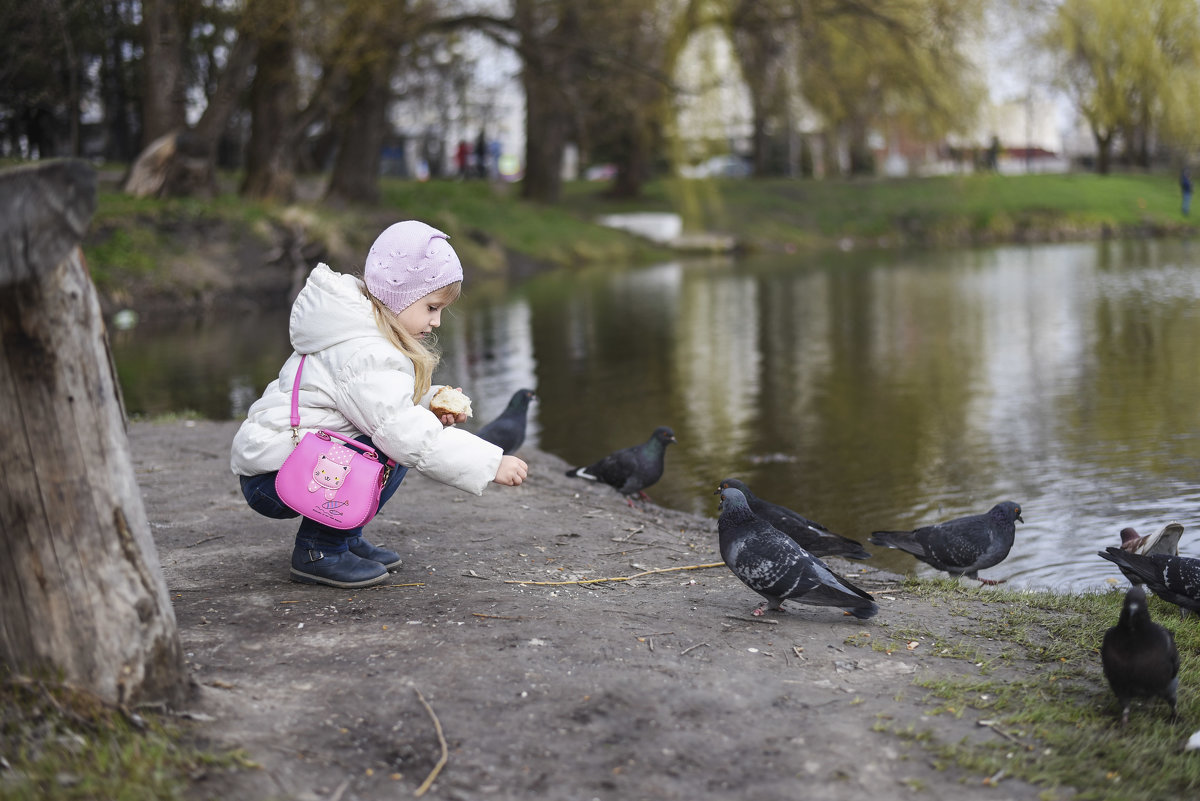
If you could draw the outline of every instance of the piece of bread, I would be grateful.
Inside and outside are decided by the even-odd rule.
[[[465,414],[469,419],[472,415],[472,410],[470,398],[460,391],[450,386],[443,386],[431,397],[430,408],[433,413],[440,417],[446,414],[458,415]]]

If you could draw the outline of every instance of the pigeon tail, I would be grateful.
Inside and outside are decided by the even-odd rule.
[[[1156,565],[1148,558],[1141,555],[1123,551],[1120,547],[1110,546],[1104,551],[1098,552],[1098,555],[1114,563],[1133,581],[1135,576],[1143,582],[1153,585],[1161,582],[1161,575]]]
[[[587,472],[587,467],[578,467],[570,470],[566,471],[565,475],[569,477],[578,477],[593,481],[599,480],[597,477]]]
[[[877,604],[872,602],[867,605],[851,608],[847,610],[852,615],[858,619],[865,620],[872,618],[878,613],[879,609]]]
[[[909,531],[876,531],[869,536],[868,541],[873,544],[900,550],[921,557],[925,557],[925,549],[923,545],[915,540],[913,532]]]

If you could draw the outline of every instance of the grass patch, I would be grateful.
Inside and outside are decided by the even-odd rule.
[[[183,731],[173,722],[150,715],[134,714],[108,706],[83,693],[74,692],[58,684],[3,674],[0,682],[0,797],[17,801],[73,801],[77,799],[111,799],[115,801],[143,801],[184,798],[189,784],[212,774],[254,767],[240,751],[216,754],[188,745]]]
[[[921,740],[939,759],[948,760],[979,776],[1015,776],[1046,788],[1045,798],[1053,799],[1073,788],[1073,798],[1112,801],[1156,801],[1167,798],[1195,798],[1200,790],[1200,755],[1181,748],[1200,721],[1200,620],[1180,617],[1177,607],[1153,597],[1150,602],[1153,618],[1173,631],[1182,657],[1178,723],[1172,723],[1164,701],[1134,702],[1128,727],[1120,726],[1118,705],[1102,674],[1098,649],[1104,633],[1119,617],[1124,591],[1075,595],[1001,590],[985,594],[991,618],[979,621],[974,636],[987,636],[1018,648],[1029,667],[1004,680],[991,676],[918,679],[913,684],[925,690],[932,714],[960,715],[969,708],[978,711],[1001,736],[994,741],[943,743],[933,738]],[[907,580],[905,590],[927,601],[953,605],[980,597],[978,591],[951,580]],[[943,656],[974,660],[970,644],[956,650],[932,652]]]
[[[747,248],[769,250],[833,247],[841,244],[903,246],[956,246],[994,242],[1091,238],[1103,235],[1192,234],[1197,222],[1180,218],[1177,180],[1173,174],[1084,174],[1004,176],[985,174],[923,178],[873,179],[654,180],[646,184],[639,199],[613,199],[607,194],[608,184],[582,181],[565,182],[561,202],[549,206],[521,200],[518,185],[477,181],[415,181],[381,178],[381,201],[371,206],[343,207],[316,201],[283,205],[239,198],[232,176],[222,176],[223,192],[214,198],[153,199],[125,196],[112,177],[99,183],[98,206],[84,249],[98,284],[120,285],[123,280],[160,270],[198,243],[184,234],[199,231],[199,244],[216,238],[253,237],[268,241],[271,227],[289,228],[300,219],[309,238],[318,242],[344,269],[354,269],[380,229],[393,220],[411,218],[426,220],[450,234],[465,264],[483,274],[503,274],[515,259],[552,267],[645,263],[672,257],[665,249],[595,223],[599,215],[635,211],[669,211],[682,215],[686,230],[731,234]]]

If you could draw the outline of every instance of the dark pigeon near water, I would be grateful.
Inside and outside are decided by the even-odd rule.
[[[617,451],[587,466],[574,468],[565,473],[570,477],[577,477],[608,484],[624,494],[628,503],[633,506],[629,496],[635,494],[647,499],[644,489],[652,485],[660,479],[664,470],[665,449],[668,445],[677,441],[671,428],[659,426],[645,443]]]
[[[1132,573],[1156,595],[1166,601],[1179,606],[1184,617],[1190,611],[1200,612],[1200,559],[1190,557],[1161,554],[1144,555],[1127,552],[1113,545],[1097,555],[1115,563],[1125,572]]]
[[[1023,521],[1020,506],[1009,500],[996,505],[987,513],[963,517],[909,531],[876,531],[868,538],[871,543],[904,551],[939,570],[946,571],[953,577],[965,576],[985,584],[997,584],[1005,581],[979,578],[977,572],[1001,563],[1007,556],[1015,540],[1015,521]]]
[[[536,397],[533,391],[528,389],[522,389],[514,393],[504,411],[496,418],[479,429],[477,436],[502,448],[504,454],[509,455],[514,454],[524,442],[526,434],[527,414],[530,402]]]
[[[745,496],[750,508],[756,515],[787,535],[808,552],[817,556],[839,556],[850,559],[868,559],[871,555],[860,543],[832,532],[820,524],[807,519],[791,509],[762,499],[753,494],[744,482],[737,479],[728,478],[721,481],[718,490],[729,488],[737,489]]]
[[[1177,690],[1180,659],[1172,632],[1151,619],[1144,590],[1140,585],[1127,590],[1118,624],[1106,630],[1100,649],[1103,671],[1122,709],[1122,726],[1128,723],[1130,706],[1134,698],[1163,698],[1171,707],[1173,720],[1176,716]]]
[[[753,513],[743,492],[733,488],[719,490],[721,497],[718,524],[719,546],[723,561],[740,580],[766,600],[752,614],[758,617],[768,608],[781,611],[785,599],[806,604],[841,608],[860,619],[869,619],[879,611],[872,596],[833,572],[822,560],[808,552],[785,534]]]

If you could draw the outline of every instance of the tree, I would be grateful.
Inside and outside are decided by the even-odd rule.
[[[1115,0],[1062,0],[1043,39],[1046,46],[1060,55],[1062,66],[1060,82],[1089,126],[1098,149],[1097,170],[1101,175],[1110,171],[1113,145],[1119,136],[1125,140],[1127,154],[1137,163],[1149,165],[1149,142],[1159,131],[1170,138],[1188,138],[1195,129],[1200,113],[1196,108],[1196,82],[1200,75],[1200,5],[1194,0],[1150,0],[1132,5]]]
[[[0,149],[25,157],[46,158],[81,154],[82,140],[81,118],[84,99],[95,91],[95,72],[89,68],[106,46],[107,23],[98,4],[87,0],[63,0],[35,3],[0,0],[0,18],[4,19],[5,33],[0,38],[0,135],[8,141]]]
[[[148,0],[143,25],[146,49],[143,68],[145,78],[144,135],[143,147],[125,180],[125,191],[141,196],[215,195],[217,146],[249,80],[258,45],[250,30],[238,28],[242,16],[226,8],[195,3],[172,3],[161,0]],[[206,103],[195,126],[186,125],[186,100],[190,87],[202,89]],[[271,0],[247,0],[251,5]],[[193,82],[188,76],[193,73],[198,76]]]
[[[661,151],[675,88],[670,79],[681,51],[693,27],[693,16],[697,2],[666,0],[648,4],[642,0],[625,0],[600,4],[584,4],[581,11],[584,29],[591,32],[586,41],[576,45],[582,78],[574,93],[580,100],[576,136],[582,152],[590,159],[612,163],[616,169],[610,192],[615,197],[637,197],[644,182],[651,177],[655,160]]]
[[[770,140],[773,131],[790,126],[795,116],[792,112],[793,89],[789,76],[795,68],[794,62],[789,64],[789,57],[793,57],[797,40],[794,15],[789,0],[730,0],[727,25],[750,97],[752,114],[751,159],[754,175],[763,176],[769,173]]]
[[[112,703],[182,701],[189,687],[176,625],[130,458],[122,408],[97,296],[84,267],[79,244],[95,207],[95,174],[83,161],[58,162],[0,172],[0,400],[0,412],[8,422],[7,434],[0,439],[0,460],[13,468],[0,486],[0,534],[6,554],[0,565],[0,663],[17,673],[52,672]]]

